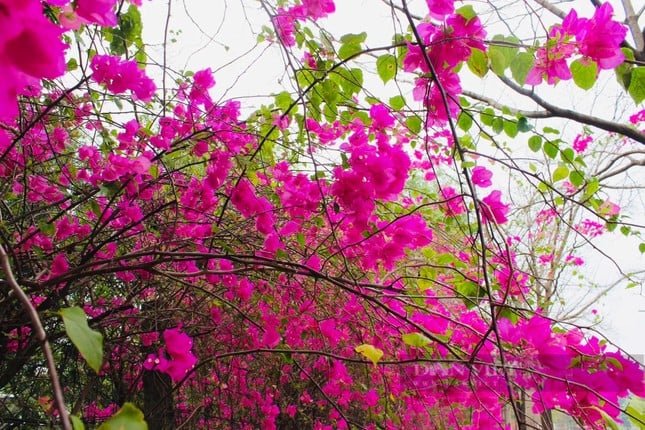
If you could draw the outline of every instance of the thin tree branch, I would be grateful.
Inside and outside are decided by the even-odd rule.
[[[498,76],[502,82],[518,93],[529,98],[552,114],[552,116],[568,119],[581,123],[596,127],[605,131],[618,133],[630,138],[639,143],[645,145],[645,133],[629,126],[610,121],[589,115],[577,112],[569,109],[561,108],[548,102],[539,96],[531,89],[526,89],[518,85],[506,77],[502,76]]]
[[[28,314],[32,324],[36,337],[41,344],[46,360],[48,371],[54,394],[54,402],[60,414],[63,430],[72,430],[71,422],[65,405],[63,391],[58,375],[52,350],[37,311],[33,305],[30,299],[17,282],[12,271],[7,253],[0,243],[0,264],[6,276],[6,281],[20,301],[23,307]]]
[[[519,110],[515,109],[505,106],[491,98],[472,92],[468,90],[464,90],[462,94],[468,97],[482,102],[496,109],[501,110],[505,108],[510,111],[514,115],[519,115],[523,116],[527,118],[549,118],[554,116],[553,114],[547,111],[535,111]]]

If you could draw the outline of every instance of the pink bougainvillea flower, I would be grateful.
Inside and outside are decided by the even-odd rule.
[[[592,140],[592,136],[586,135],[588,136],[578,135],[577,135],[574,140],[572,147],[577,153],[581,153],[585,151],[588,145]]]
[[[447,216],[455,216],[464,213],[466,210],[463,200],[462,196],[457,194],[456,190],[452,187],[442,187],[441,193],[443,198],[446,202],[445,208]]]
[[[561,80],[568,80],[572,78],[571,72],[566,60],[572,55],[573,51],[569,45],[563,44],[552,47],[540,47],[536,53],[537,57],[534,66],[530,71],[526,79],[526,83],[530,85],[539,85],[546,76],[548,84],[554,84]]]
[[[600,206],[598,210],[601,215],[606,216],[615,216],[619,214],[620,212],[620,206],[614,203],[607,199]]]
[[[579,52],[597,63],[600,69],[613,69],[624,61],[624,55],[620,49],[620,45],[624,40],[627,33],[627,29],[623,24],[612,20],[613,10],[612,6],[609,2],[605,2],[602,6],[596,9],[592,18],[587,20],[583,20],[578,27],[576,34],[576,39],[579,46]]]
[[[372,126],[376,129],[380,129],[392,127],[395,121],[394,117],[389,112],[388,108],[381,104],[376,104],[371,106],[370,111],[370,116],[372,120]]]
[[[302,2],[305,10],[305,14],[309,17],[315,20],[326,17],[327,16],[335,11],[335,5],[333,0],[303,0]]]
[[[18,95],[34,93],[33,89],[38,89],[40,78],[53,79],[63,74],[65,70],[64,51],[66,47],[60,39],[62,29],[50,21],[43,15],[41,2],[34,0],[28,0],[17,2],[4,0],[0,0],[0,50],[0,115],[0,119],[13,119],[18,112],[17,99]]]
[[[633,124],[637,124],[640,122],[645,122],[645,109],[643,109],[629,117],[629,121]]]
[[[474,185],[484,188],[491,186],[492,184],[491,177],[492,179],[492,172],[486,168],[482,166],[475,166],[472,171],[472,181]]]
[[[146,75],[144,71],[138,67],[136,61],[130,60],[122,60],[119,56],[103,55],[95,55],[91,61],[90,67],[93,72],[92,79],[97,82],[106,86],[106,88],[115,94],[120,94],[124,93],[128,90],[132,92],[136,99],[144,101],[150,101],[156,89],[154,81]]]
[[[429,14],[433,17],[439,19],[443,19],[447,15],[453,13],[454,9],[454,0],[426,0],[427,5],[429,10]]]
[[[78,0],[76,6],[76,14],[87,23],[96,24],[108,27],[112,27],[117,25],[117,19],[115,10],[116,0]]]
[[[497,224],[502,224],[508,221],[507,220],[506,216],[509,210],[509,205],[502,203],[501,198],[501,191],[497,190],[494,190],[486,197],[482,199],[481,209],[482,221],[486,223],[491,221]]]
[[[192,354],[193,340],[189,336],[178,328],[165,330],[163,334],[165,345],[165,349],[160,349],[157,355],[153,354],[149,355],[144,363],[144,367],[148,370],[156,370],[168,374],[174,382],[179,382],[192,370],[197,362],[197,358]]]
[[[279,8],[277,15],[272,18],[273,23],[276,29],[277,35],[282,44],[288,47],[295,46],[295,28],[296,20],[302,16],[302,8],[298,9],[294,7],[289,9]]]

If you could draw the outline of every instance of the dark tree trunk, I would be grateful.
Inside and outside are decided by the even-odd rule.
[[[175,428],[175,415],[171,380],[169,376],[156,371],[144,371],[143,378],[144,413],[145,419],[150,429],[161,430],[171,430]]]

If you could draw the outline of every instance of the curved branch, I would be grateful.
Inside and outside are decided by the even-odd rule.
[[[502,82],[519,94],[523,95],[529,98],[556,117],[568,119],[581,123],[596,127],[609,132],[614,132],[628,137],[641,144],[645,145],[645,133],[626,125],[621,124],[578,112],[569,109],[561,108],[548,102],[536,94],[533,89],[529,90],[521,87],[506,77],[502,76],[498,76]]]
[[[41,344],[46,361],[50,379],[54,394],[54,402],[60,414],[63,430],[72,430],[71,422],[66,409],[62,387],[58,375],[55,364],[54,356],[45,331],[41,322],[37,311],[33,305],[30,299],[17,282],[10,266],[8,255],[0,243],[0,265],[5,273],[6,281],[20,301],[23,307],[28,314],[35,332],[36,337]]]
[[[519,115],[523,116],[527,118],[533,118],[537,119],[542,118],[549,118],[554,116],[553,114],[547,111],[531,111],[514,109],[503,105],[493,99],[467,90],[463,90],[462,94],[468,97],[482,102],[496,109],[501,110],[505,108],[509,111],[514,115]]]

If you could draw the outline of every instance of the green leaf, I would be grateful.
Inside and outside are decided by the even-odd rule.
[[[458,127],[464,131],[468,131],[471,127],[473,123],[471,115],[469,113],[462,111],[459,115],[457,123]]]
[[[468,22],[469,21],[477,16],[472,5],[465,5],[455,10],[455,13],[465,18],[466,22]]]
[[[133,403],[126,402],[117,413],[101,425],[97,430],[148,430],[148,426],[144,419],[144,415]]]
[[[476,48],[471,48],[471,54],[467,61],[467,65],[470,71],[479,78],[483,78],[487,74],[488,70],[488,59],[486,55],[483,51]]]
[[[621,86],[626,90],[629,88],[631,81],[631,72],[634,67],[632,63],[625,61],[614,69],[617,79]],[[625,47],[621,48],[626,60],[634,61],[635,59],[633,50],[629,48]]]
[[[363,33],[355,34],[346,34],[342,36],[340,40],[342,44],[359,44],[364,43],[367,37],[367,33],[365,32],[361,32]]]
[[[70,415],[70,418],[72,425],[73,430],[85,430],[85,427],[83,421],[78,417],[74,415]]]
[[[376,62],[378,76],[383,80],[384,84],[395,77],[397,69],[397,61],[395,56],[390,54],[386,54],[379,57]]]
[[[631,423],[633,423],[636,428],[641,430],[645,429],[645,398],[639,397],[634,395],[630,400],[625,410],[627,416]]]
[[[363,79],[363,74],[362,70],[357,68],[351,69],[340,69],[336,70],[341,79],[339,79],[341,87],[348,97],[349,99],[353,95],[358,93],[362,89]]]
[[[552,175],[552,179],[554,183],[562,180],[569,177],[569,170],[566,166],[562,165],[559,165],[554,171]]]
[[[506,68],[508,68],[515,57],[519,49],[515,46],[504,46],[507,45],[519,44],[519,40],[514,37],[506,37],[499,35],[493,36],[493,42],[498,41],[504,45],[497,45],[493,43],[489,46],[488,52],[491,68],[496,74],[503,75]]]
[[[628,92],[636,104],[640,104],[645,98],[645,67],[637,67],[632,70],[631,75],[631,81],[629,85]]]
[[[587,90],[593,87],[597,79],[598,70],[597,63],[591,60],[581,59],[573,61],[570,67],[574,83],[582,89]]]
[[[493,131],[497,134],[501,133],[504,129],[504,119],[500,117],[497,117],[493,119],[492,126]]]
[[[530,149],[534,152],[538,152],[541,148],[542,144],[542,137],[537,135],[532,135],[528,140],[528,145]]]
[[[568,164],[572,164],[572,163],[575,158],[575,153],[573,149],[571,148],[567,148],[560,152],[560,157],[562,161]]]
[[[533,128],[526,117],[520,116],[517,121],[517,130],[524,133],[529,131]]]
[[[405,105],[406,103],[404,97],[400,96],[396,96],[389,99],[389,106],[393,109],[398,111],[402,109]]]
[[[560,131],[557,129],[550,127],[547,126],[543,127],[543,132],[549,134],[560,134]]]
[[[504,119],[503,126],[504,131],[509,137],[513,138],[517,136],[518,132],[517,124],[515,121],[505,120]]]
[[[523,86],[525,84],[528,74],[533,67],[535,61],[533,55],[529,53],[525,52],[521,52],[514,58],[510,64],[511,75],[515,81],[519,84]]]
[[[421,131],[422,127],[422,120],[417,116],[412,116],[406,119],[406,125],[410,131],[414,133],[418,133]]]
[[[645,243],[640,243],[639,245],[639,249],[640,253],[645,253]]]
[[[363,344],[355,347],[355,351],[359,353],[369,359],[374,365],[376,367],[378,362],[382,357],[384,353],[381,349],[377,348],[372,345],[368,344]]]
[[[480,114],[480,119],[483,124],[487,126],[491,126],[493,123],[494,118],[495,120],[495,113],[493,109],[491,108],[485,108]]]
[[[549,158],[554,159],[557,155],[559,150],[557,144],[554,143],[554,141],[546,141],[543,146],[544,151]]]
[[[100,371],[103,361],[103,337],[101,333],[92,329],[88,326],[86,313],[79,307],[73,307],[61,309],[60,314],[62,317],[67,335],[91,368],[97,373]]]
[[[415,333],[411,333],[402,335],[402,339],[405,344],[415,347],[423,347],[429,344],[431,340],[421,333]]]
[[[66,70],[69,71],[67,72],[76,70],[78,67],[78,63],[76,59],[72,58],[66,63]]]
[[[291,105],[293,101],[290,94],[286,91],[283,91],[275,96],[275,105],[283,111],[283,113],[286,113],[288,109]]]
[[[342,60],[346,60],[362,51],[361,45],[357,44],[343,44],[340,48],[338,52],[338,57]]]
[[[366,40],[367,36],[367,32],[363,32],[359,34],[347,34],[341,37],[341,46],[338,52],[338,55],[341,60],[345,60],[361,52],[362,50],[361,44]]]
[[[599,181],[597,178],[592,178],[588,183],[585,190],[584,194],[584,198],[586,199],[594,195],[598,190],[600,186]]]
[[[571,170],[569,177],[569,181],[576,187],[581,187],[584,183],[584,177],[579,171],[575,170],[573,170],[572,172]]]

